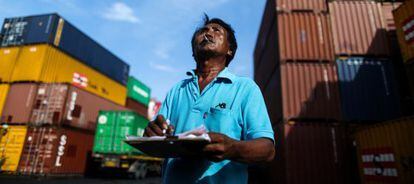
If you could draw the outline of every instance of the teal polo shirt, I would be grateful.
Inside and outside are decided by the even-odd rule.
[[[250,140],[258,138],[268,138],[273,140],[273,132],[262,94],[255,82],[248,78],[235,76],[226,68],[200,93],[198,82],[198,76],[192,71],[186,73],[191,77],[180,82],[169,91],[159,113],[169,120],[175,128],[175,134],[185,132],[204,125],[210,132],[216,132],[224,134],[236,140]],[[233,183],[238,184],[247,183],[247,165],[229,160],[225,160],[220,162],[212,162],[202,158],[198,159],[180,158],[170,158],[165,160],[163,167],[163,183],[224,183],[229,184]]]

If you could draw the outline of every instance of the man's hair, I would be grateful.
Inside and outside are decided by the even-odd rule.
[[[214,18],[210,19],[207,14],[204,14],[204,22],[203,26],[197,28],[192,37],[191,43],[192,45],[193,56],[196,60],[194,51],[195,47],[195,38],[197,34],[201,31],[202,27],[203,27],[209,24],[214,23],[219,25],[225,29],[227,33],[227,40],[229,44],[229,48],[232,53],[229,57],[229,55],[226,56],[226,67],[227,67],[234,57],[237,49],[237,42],[235,36],[235,32],[231,26],[222,20],[218,18]]]

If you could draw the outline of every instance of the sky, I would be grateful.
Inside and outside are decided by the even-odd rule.
[[[190,41],[192,35],[196,28],[202,25],[203,14],[207,13],[211,18],[215,17],[220,18],[232,25],[236,33],[236,38],[239,46],[234,59],[230,65],[229,70],[239,76],[253,77],[253,53],[265,5],[265,0],[127,0],[123,1],[101,0],[0,0],[0,19],[3,23],[4,18],[37,14],[58,13],[74,25],[126,62],[131,66],[130,75],[134,76],[151,88],[151,96],[161,101],[165,98],[166,94],[173,85],[187,77],[185,72],[195,68],[195,64],[192,54]]]

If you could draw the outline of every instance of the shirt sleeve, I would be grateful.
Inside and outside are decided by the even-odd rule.
[[[242,103],[243,129],[244,129],[243,134],[245,140],[250,140],[260,138],[266,138],[271,139],[274,143],[274,133],[271,124],[270,120],[264,100],[261,92],[258,86],[253,82],[253,83],[248,90],[246,97],[244,99],[244,103]]]
[[[167,94],[165,98],[157,115],[157,116],[159,115],[163,115],[165,119],[170,119],[171,117],[171,112],[172,98],[173,94],[172,96],[172,92],[174,89],[174,88],[170,90]]]

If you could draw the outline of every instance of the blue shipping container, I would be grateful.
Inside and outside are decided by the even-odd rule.
[[[53,45],[75,58],[121,84],[126,85],[128,80],[129,72],[129,65],[116,56],[61,17],[57,14],[47,14],[45,15],[30,16],[13,18],[6,18],[2,27],[0,41],[2,47],[32,44],[45,43]]]
[[[339,78],[343,118],[347,121],[380,121],[387,120],[399,117],[401,114],[400,104],[398,92],[397,93],[398,87],[395,79],[392,61],[385,59],[377,59],[358,57],[351,57],[349,58],[340,58],[336,60]]]

